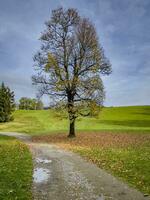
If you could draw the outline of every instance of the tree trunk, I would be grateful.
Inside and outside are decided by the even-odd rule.
[[[75,137],[75,121],[76,117],[75,119],[74,106],[74,95],[73,97],[72,92],[69,92],[68,95],[68,112],[70,124],[69,132],[68,137],[72,138]]]
[[[75,137],[75,119],[70,119],[70,126],[69,133],[68,137],[73,138],[71,137]]]

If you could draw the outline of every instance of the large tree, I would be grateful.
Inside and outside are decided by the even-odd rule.
[[[0,86],[0,122],[7,122],[13,120],[12,113],[13,112],[15,107],[14,96],[14,92],[13,92],[8,88],[10,87],[6,87],[3,82]]]
[[[62,101],[65,103],[68,112],[70,123],[69,137],[75,137],[75,119],[80,115],[88,115],[93,105],[97,105],[101,106],[103,102],[104,98],[104,89],[102,81],[100,74],[106,75],[110,74],[111,70],[111,66],[108,60],[104,55],[104,52],[98,40],[97,34],[94,26],[89,19],[81,17],[75,9],[69,9],[65,10],[62,8],[58,8],[60,9],[53,10],[50,20],[45,23],[46,27],[45,31],[41,35],[40,39],[42,43],[40,50],[37,53],[34,58],[35,63],[35,67],[38,72],[37,74],[33,76],[33,83],[38,86],[41,95],[48,94],[56,103]]]

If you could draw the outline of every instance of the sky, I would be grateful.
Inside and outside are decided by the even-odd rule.
[[[113,71],[111,75],[102,77],[104,84],[106,93],[105,106],[117,106],[140,105],[150,105],[150,0],[69,0],[0,0],[0,82],[4,82],[8,86],[15,92],[16,101],[22,97],[36,97],[37,91],[35,87],[32,84],[31,76],[35,73],[33,66],[34,65],[33,58],[34,54],[39,50],[41,44],[39,40],[41,33],[45,28],[44,22],[50,19],[51,11],[61,6],[65,8],[76,8],[79,12],[81,16],[90,18],[96,28],[100,43],[104,48],[106,57],[111,61]],[[45,105],[48,105],[49,99],[46,95],[43,99]]]

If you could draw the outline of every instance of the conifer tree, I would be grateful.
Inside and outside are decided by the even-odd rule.
[[[3,82],[0,86],[0,122],[7,122],[13,120],[12,113],[13,112],[15,107],[14,96],[14,92],[11,91],[10,88],[5,86]]]

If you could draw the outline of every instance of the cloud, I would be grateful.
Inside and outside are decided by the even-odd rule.
[[[71,7],[77,8],[82,16],[89,17],[95,25],[101,43],[104,48],[106,56],[107,56],[112,64],[113,72],[109,77],[103,77],[106,93],[106,100],[105,105],[123,105],[146,104],[150,104],[150,100],[148,96],[150,92],[149,86],[150,82],[150,63],[149,59],[150,45],[150,15],[149,11],[150,7],[150,1],[148,0],[140,1],[142,0],[126,0],[122,1],[118,0],[94,0],[96,1],[85,0],[81,1],[77,0],[50,0],[40,1],[33,0],[27,1],[13,0],[15,1],[5,0],[6,1],[1,1],[0,14],[0,80],[5,82],[16,92],[16,99],[18,99],[22,96],[36,96],[36,89],[32,86],[31,77],[34,72],[33,69],[33,62],[32,58],[34,54],[40,47],[40,43],[38,39],[41,33],[44,29],[44,23],[50,16],[51,10],[61,6],[66,8]],[[44,97],[44,101],[48,104],[48,98]]]

